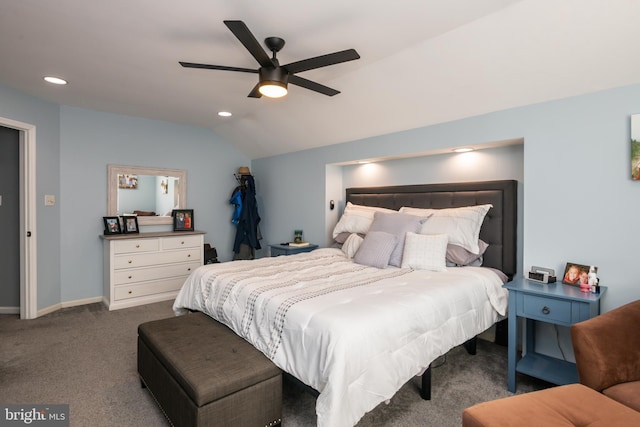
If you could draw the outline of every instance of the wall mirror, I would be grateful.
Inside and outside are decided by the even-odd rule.
[[[139,225],[151,225],[172,224],[171,213],[173,209],[183,209],[187,208],[186,201],[187,179],[185,170],[131,166],[108,165],[107,190],[107,216],[121,216],[127,214],[137,214]]]

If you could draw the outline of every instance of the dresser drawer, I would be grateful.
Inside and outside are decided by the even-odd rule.
[[[572,305],[571,301],[541,296],[523,294],[522,315],[529,318],[554,323],[562,323],[571,324]]]
[[[162,238],[162,250],[170,249],[193,248],[198,247],[202,248],[202,243],[201,245],[202,237],[199,235],[194,235],[192,236],[188,236],[172,237]]]
[[[144,268],[128,269],[118,270],[114,272],[114,283],[117,287],[122,284],[129,284],[137,282],[147,281],[171,277],[182,277],[184,278],[201,265],[200,262],[194,262],[190,263],[170,264],[168,265]]]
[[[148,239],[141,239],[127,240],[117,241],[113,242],[115,254],[131,253],[135,253],[153,251],[158,251],[160,247],[160,240],[156,238],[152,239],[146,238]]]
[[[199,249],[190,249],[179,251],[153,252],[153,253],[134,254],[120,255],[114,257],[114,270],[126,269],[136,267],[140,267],[158,265],[163,265],[169,263],[178,263],[196,261],[200,261],[202,257],[202,250],[198,248]]]
[[[185,278],[181,277],[172,278],[132,285],[116,286],[114,292],[114,300],[122,300],[159,294],[166,292],[178,292],[184,283]]]

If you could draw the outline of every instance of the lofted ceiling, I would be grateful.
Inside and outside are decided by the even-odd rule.
[[[55,103],[114,113],[206,127],[253,159],[355,140],[501,110],[640,82],[640,57],[634,44],[640,40],[640,2],[636,0],[419,0],[328,0],[311,2],[296,0],[139,0],[135,1],[11,0],[0,4],[0,84]],[[258,64],[224,24],[223,20],[243,20],[261,44],[266,36],[281,36],[287,43],[277,57],[283,64],[350,48],[356,49],[362,59],[304,72],[298,75],[343,92],[331,98],[290,84],[288,96],[278,99],[246,97],[257,82],[257,74],[181,68],[178,61],[256,68]],[[41,80],[46,74],[68,79],[67,86],[53,86]],[[232,111],[231,118],[218,117],[217,111]]]

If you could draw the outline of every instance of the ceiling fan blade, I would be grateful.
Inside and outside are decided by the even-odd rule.
[[[319,56],[291,63],[283,66],[289,73],[296,73],[309,70],[323,67],[349,61],[359,59],[360,57],[358,53],[353,49],[350,49],[342,51]]]
[[[186,68],[210,69],[215,70],[221,70],[242,72],[253,73],[258,73],[258,69],[252,69],[236,67],[225,66],[204,64],[185,62],[179,61],[180,65]]]
[[[289,75],[288,83],[296,85],[329,96],[333,96],[338,94],[341,92],[336,90],[312,81],[303,78],[296,75]]]
[[[275,65],[248,28],[243,21],[235,20],[224,20],[225,24],[258,62],[263,67],[273,67]]]
[[[259,91],[260,83],[257,83],[249,94],[248,97],[253,98],[261,98],[262,96],[262,95]]]

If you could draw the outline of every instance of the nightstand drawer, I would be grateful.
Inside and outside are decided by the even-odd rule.
[[[568,324],[571,323],[572,304],[571,301],[526,294],[523,296],[522,315],[529,318],[554,323]]]

